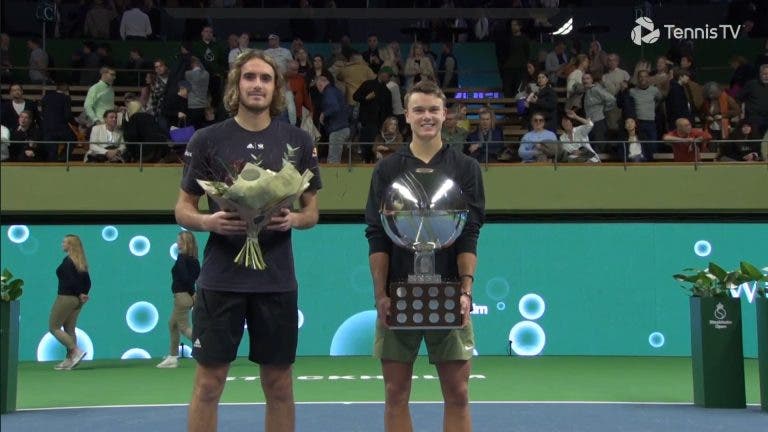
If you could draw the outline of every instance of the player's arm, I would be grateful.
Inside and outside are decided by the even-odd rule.
[[[183,227],[196,231],[209,231],[224,235],[232,235],[245,233],[246,223],[240,219],[236,212],[219,211],[213,214],[204,214],[199,212],[199,203],[200,197],[181,190],[175,208],[175,215],[177,223]]]

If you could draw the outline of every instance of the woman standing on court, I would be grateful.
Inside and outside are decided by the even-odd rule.
[[[156,366],[160,368],[178,368],[178,356],[180,337],[181,333],[190,340],[192,336],[192,329],[189,324],[189,313],[194,303],[195,289],[195,283],[200,273],[200,265],[198,259],[198,248],[194,235],[188,231],[181,231],[177,238],[178,254],[177,259],[171,271],[172,275],[172,291],[174,298],[174,308],[169,322],[170,338],[170,344],[169,355],[165,357],[163,361]]]
[[[87,262],[80,238],[75,235],[67,234],[62,241],[62,249],[67,255],[56,270],[58,281],[58,294],[51,311],[49,319],[49,331],[67,350],[67,357],[60,363],[53,368],[57,370],[70,370],[78,365],[85,356],[86,352],[77,347],[76,334],[76,328],[77,320],[83,306],[89,299],[89,293],[91,285]]]

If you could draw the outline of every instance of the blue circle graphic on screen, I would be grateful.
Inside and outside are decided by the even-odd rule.
[[[14,243],[19,244],[24,243],[29,237],[30,232],[28,227],[25,225],[13,225],[8,228],[7,235],[10,241]]]
[[[373,346],[375,325],[377,314],[376,310],[370,310],[358,313],[350,317],[341,324],[335,333],[331,343],[330,352],[330,356],[365,355],[371,355]]]
[[[708,241],[704,240],[698,240],[694,245],[694,252],[700,257],[705,257],[710,255],[712,251],[712,246]]]
[[[512,349],[517,355],[524,356],[535,356],[541,354],[546,342],[546,337],[544,331],[537,323],[530,321],[522,321],[513,326],[509,334],[509,340],[512,344]]]
[[[303,326],[304,322],[304,315],[302,311],[300,310],[298,310],[298,328],[300,328]]]
[[[137,333],[147,333],[153,330],[157,324],[159,319],[159,313],[154,305],[145,301],[141,301],[135,303],[129,307],[126,313],[126,320],[127,324],[131,330]]]
[[[498,301],[503,299],[509,295],[510,289],[509,284],[505,278],[499,277],[494,277],[489,280],[486,284],[485,290],[487,295],[492,299]]]
[[[102,237],[105,241],[112,242],[116,240],[117,239],[119,234],[117,228],[113,226],[107,226],[102,229],[101,233]]]
[[[175,241],[170,247],[169,250],[169,254],[172,260],[175,261],[177,260],[179,252],[178,245]]]
[[[131,348],[122,354],[121,359],[125,360],[128,359],[150,359],[151,355],[145,350],[140,348]]]
[[[535,320],[539,318],[544,314],[546,306],[542,297],[536,294],[530,293],[523,296],[520,300],[518,305],[520,314],[527,320]]]
[[[150,250],[150,242],[148,238],[144,236],[135,236],[130,240],[129,245],[129,249],[132,254],[140,257],[144,256],[148,254]]]
[[[663,334],[659,332],[654,332],[649,335],[649,336],[648,340],[650,345],[654,348],[658,348],[662,347],[665,343],[665,338]]]
[[[46,332],[38,344],[36,355],[38,361],[61,361],[67,356],[66,348],[54,338],[50,332]],[[88,334],[79,328],[76,328],[76,332],[77,344],[80,349],[86,352],[85,360],[92,360],[94,356],[94,346]]]
[[[496,305],[497,310],[501,311],[505,310],[506,306],[507,305],[503,302],[498,302]]]

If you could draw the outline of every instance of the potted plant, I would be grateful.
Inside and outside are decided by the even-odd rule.
[[[758,363],[760,382],[761,410],[768,412],[768,294],[765,287],[768,286],[768,276],[763,277],[764,286],[757,286],[755,299],[756,307],[757,334],[758,352]]]
[[[0,277],[0,414],[16,411],[17,376],[19,337],[19,299],[23,292],[24,281],[14,277],[8,269],[4,269]]]
[[[731,289],[736,288],[741,284],[764,280],[765,276],[754,266],[746,262],[741,262],[737,270],[727,271],[717,264],[710,262],[707,268],[702,270],[686,269],[687,274],[674,274],[674,278],[689,285],[682,287],[690,294],[691,338],[694,403],[699,406],[717,408],[746,408],[741,309],[741,300],[731,295]]]

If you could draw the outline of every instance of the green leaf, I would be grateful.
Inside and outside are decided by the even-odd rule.
[[[2,276],[3,280],[10,280],[14,277],[13,276],[10,271],[6,268],[5,268],[2,273]]]
[[[709,266],[709,272],[715,276],[720,282],[724,282],[728,274],[728,272],[716,264],[710,261]]]
[[[748,262],[742,261],[740,264],[740,268],[741,272],[752,280],[757,281],[761,281],[768,280],[768,277],[763,274],[760,270]]]

